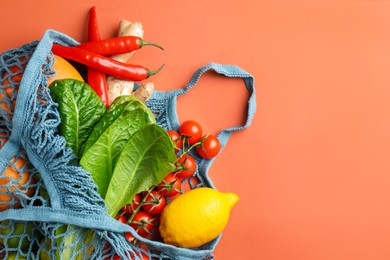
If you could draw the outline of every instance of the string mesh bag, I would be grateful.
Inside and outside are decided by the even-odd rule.
[[[47,30],[39,41],[33,41],[18,48],[6,51],[0,55],[0,259],[113,259],[118,256],[122,259],[198,259],[212,259],[214,250],[222,235],[198,248],[187,249],[165,244],[158,238],[146,238],[139,236],[133,228],[126,224],[121,223],[107,214],[104,201],[100,196],[90,174],[74,162],[76,158],[71,149],[66,146],[66,140],[57,132],[60,121],[58,106],[51,98],[50,91],[47,87],[48,81],[55,73],[52,67],[55,62],[51,49],[53,43],[69,46],[77,46],[78,42],[66,35],[53,30]],[[179,125],[176,109],[176,100],[194,86],[205,72],[212,70],[224,76],[242,78],[250,94],[247,119],[244,125],[222,130],[217,136],[223,149],[232,133],[249,127],[256,109],[254,79],[250,74],[235,66],[211,63],[198,69],[185,87],[165,92],[155,91],[146,104],[155,115],[157,123],[165,129],[178,129]],[[202,186],[215,188],[208,175],[208,171],[214,159],[203,159],[193,153],[198,166],[194,176],[186,180],[191,188]],[[135,239],[136,243],[129,242],[126,238],[125,233],[130,233]],[[198,179],[193,183],[192,178]]]

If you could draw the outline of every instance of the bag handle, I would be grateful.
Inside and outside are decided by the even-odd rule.
[[[229,138],[233,132],[245,129],[250,126],[256,111],[256,100],[254,84],[254,77],[250,74],[239,67],[235,65],[226,65],[214,63],[210,63],[201,67],[193,74],[188,84],[184,88],[179,90],[177,94],[179,96],[184,94],[196,85],[202,75],[208,71],[213,70],[219,74],[227,77],[234,78],[243,78],[246,88],[249,92],[250,96],[248,100],[247,115],[246,121],[244,125],[235,126],[221,130],[217,135],[217,136],[221,143],[222,148],[225,146]]]

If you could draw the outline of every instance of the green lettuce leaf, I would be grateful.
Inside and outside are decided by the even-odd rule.
[[[59,127],[60,134],[65,137],[67,146],[71,148],[77,156],[82,145],[87,139],[94,126],[106,112],[105,106],[99,97],[89,85],[81,81],[70,79],[55,80],[49,87],[51,96],[54,102],[58,103],[58,107],[61,120]]]
[[[134,110],[124,110],[112,123],[107,125],[107,127],[94,143],[84,154],[81,158],[80,164],[86,171],[90,172],[91,176],[98,187],[98,191],[102,198],[104,198],[109,184],[118,158],[126,144],[133,134],[147,125],[153,123],[148,113],[144,109],[138,108]]]
[[[155,118],[151,111],[147,108],[145,104],[138,99],[134,97],[129,95],[124,95],[126,96],[121,96],[116,99],[111,105],[103,117],[96,125],[93,129],[85,143],[82,146],[79,153],[79,156],[82,157],[91,146],[93,146],[106,129],[126,111],[131,111],[138,108],[141,108],[145,110],[149,116],[151,122],[155,123]]]
[[[118,159],[110,182],[105,197],[104,196],[107,209],[107,213],[114,217],[120,209],[136,194],[147,189],[153,185],[160,183],[165,176],[174,169],[174,162],[176,159],[173,143],[163,128],[155,124],[151,124],[137,131],[128,141]]]

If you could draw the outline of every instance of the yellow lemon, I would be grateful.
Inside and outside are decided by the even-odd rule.
[[[191,248],[200,246],[214,239],[223,231],[227,224],[231,209],[240,198],[234,193],[223,193],[211,188],[201,187],[186,192],[180,195],[167,205],[161,215],[159,230],[163,239],[164,243],[187,248]]]

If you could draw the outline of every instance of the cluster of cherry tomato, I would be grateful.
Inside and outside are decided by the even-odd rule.
[[[162,211],[166,204],[166,198],[157,191],[152,189],[136,194],[132,200],[132,202],[123,207],[116,217],[119,222],[130,225],[137,233],[139,235],[143,237],[147,237],[150,239],[155,239],[155,235],[159,234],[158,231],[158,216]],[[134,236],[129,232],[125,233],[125,238],[131,243],[136,244],[136,240]],[[141,252],[142,259],[149,259],[149,257],[143,252]],[[112,258],[115,260],[119,260],[121,259],[117,254]],[[143,244],[138,244],[138,247],[142,248],[147,246]],[[105,260],[111,259],[110,257]]]
[[[167,133],[175,145],[175,151],[177,155],[177,160],[175,164],[175,170],[167,175],[158,185],[154,185],[148,190],[135,195],[131,202],[121,209],[116,218],[122,223],[129,224],[141,236],[155,239],[159,239],[158,226],[160,215],[170,199],[183,191],[182,185],[184,180],[191,177],[196,173],[197,165],[195,158],[189,152],[194,149],[200,157],[208,159],[215,157],[219,153],[221,145],[217,137],[211,134],[203,135],[203,131],[201,126],[197,121],[190,120],[182,123],[178,131],[172,130],[167,130]],[[126,233],[126,239],[130,242],[135,242],[134,238],[130,233]]]
[[[174,130],[168,130],[167,132],[176,145],[175,151],[179,152],[183,155],[187,154],[190,149],[195,148],[198,155],[204,158],[209,159],[213,158],[219,153],[221,146],[219,140],[215,135],[209,134],[203,135],[203,131],[201,126],[198,122],[193,120],[189,120],[184,122],[181,124],[178,132]]]
[[[159,217],[163,210],[167,204],[167,198],[174,196],[180,193],[182,184],[178,177],[175,176],[174,173],[169,173],[159,185],[152,186],[148,191],[145,191],[135,195],[131,202],[123,207],[116,217],[119,222],[130,225],[140,236],[155,239],[153,240],[159,239],[158,225],[159,223]],[[135,240],[131,233],[126,233],[125,236],[129,242],[135,242]]]

